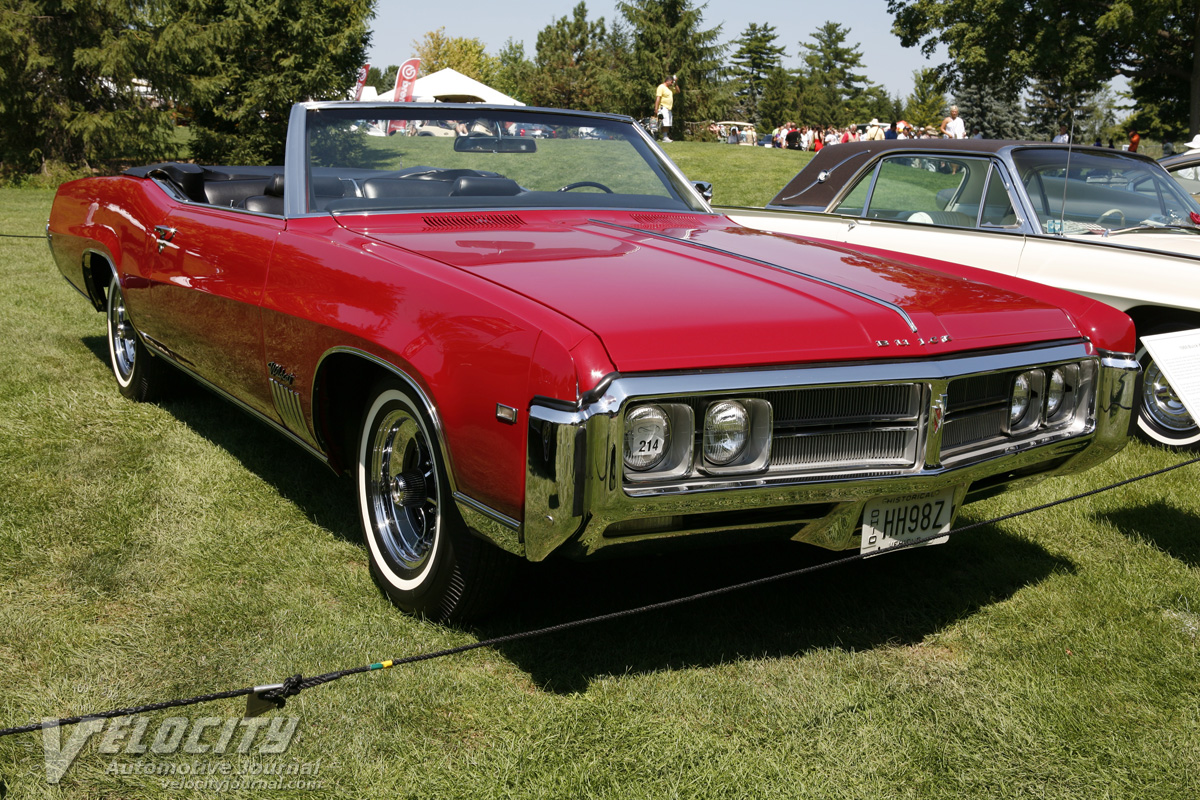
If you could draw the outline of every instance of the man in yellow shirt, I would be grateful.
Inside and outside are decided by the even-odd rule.
[[[654,110],[655,116],[660,118],[660,126],[661,142],[668,143],[672,141],[669,137],[670,128],[672,123],[673,94],[679,91],[674,76],[669,76],[657,87]]]

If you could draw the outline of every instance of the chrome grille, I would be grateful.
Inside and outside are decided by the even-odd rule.
[[[1004,436],[1006,432],[1012,385],[1019,371],[967,376],[951,380],[948,387],[945,423],[942,441],[942,456],[948,456],[963,448],[984,443]]]
[[[772,444],[768,474],[805,470],[841,471],[909,469],[917,463],[925,385],[917,383],[885,384],[811,387],[743,394],[739,397],[769,401],[773,411]],[[697,438],[702,436],[702,421],[709,403],[722,398],[700,396],[681,399],[692,407],[697,423]]]
[[[915,462],[917,431],[914,427],[902,429],[836,432],[802,435],[779,435],[772,442],[771,469],[784,470],[798,467],[808,469],[836,469],[851,465],[869,464],[876,468],[884,467],[907,468]]]

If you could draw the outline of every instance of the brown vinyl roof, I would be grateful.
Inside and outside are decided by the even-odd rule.
[[[799,206],[824,210],[862,167],[879,154],[895,151],[913,152],[920,155],[943,154],[968,155],[972,154],[991,155],[1013,147],[1026,146],[1083,150],[1101,149],[1107,153],[1113,153],[1108,148],[1035,142],[992,139],[896,139],[843,143],[824,147],[770,202],[769,206]],[[823,171],[827,174],[824,181],[817,180]]]

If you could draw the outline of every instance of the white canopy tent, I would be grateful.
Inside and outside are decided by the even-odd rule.
[[[455,70],[447,68],[426,76],[418,78],[415,82],[413,96],[414,101],[423,102],[435,101],[446,102],[480,102],[492,104],[521,106],[525,104]]]

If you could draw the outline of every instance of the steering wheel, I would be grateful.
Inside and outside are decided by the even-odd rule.
[[[579,181],[564,186],[556,191],[562,192],[569,191],[578,188],[588,187],[600,189],[606,193],[613,193],[613,190],[601,183],[592,181]]]
[[[1116,216],[1120,218],[1120,222],[1119,227],[1126,227],[1126,218],[1124,212],[1118,208],[1112,208],[1102,213],[1096,220],[1097,224],[1103,225],[1106,219],[1110,217]]]

